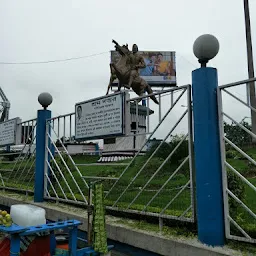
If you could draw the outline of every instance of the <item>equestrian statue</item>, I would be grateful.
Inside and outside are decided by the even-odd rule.
[[[148,84],[144,79],[140,77],[139,73],[139,69],[146,67],[143,57],[138,53],[138,47],[135,43],[130,51],[127,44],[122,46],[121,46],[114,40],[111,41],[115,44],[115,49],[121,56],[120,60],[116,63],[111,63],[110,65],[111,75],[106,95],[108,95],[110,87],[115,79],[117,78],[119,82],[118,85],[118,91],[120,91],[122,86],[128,89],[132,88],[133,91],[139,96],[143,96],[145,90],[149,94],[153,94],[153,92],[151,88]],[[151,95],[150,97],[156,104],[160,104],[156,98],[155,95]]]

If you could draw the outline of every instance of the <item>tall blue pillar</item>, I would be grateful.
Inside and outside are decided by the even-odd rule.
[[[99,146],[99,144],[97,142],[95,145],[95,152],[96,150],[95,154],[98,155],[100,155],[99,149],[100,151]]]
[[[221,154],[220,149],[220,142],[217,97],[217,88],[218,84],[217,75],[217,70],[214,68],[203,67],[193,71],[192,76],[193,111],[194,123],[194,142],[195,156],[196,178],[197,217],[198,223],[198,235],[201,242],[211,246],[223,246],[225,241],[224,216],[224,212],[222,186]]]
[[[37,116],[37,120],[36,141],[36,161],[35,178],[34,199],[35,202],[43,202],[44,192],[44,182],[45,160],[45,156],[46,130],[46,120],[51,118],[51,111],[45,109],[43,110],[38,110]]]

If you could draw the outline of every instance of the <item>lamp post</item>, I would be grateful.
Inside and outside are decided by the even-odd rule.
[[[246,35],[247,55],[248,73],[249,79],[254,77],[254,73],[253,54],[252,47],[251,30],[250,19],[249,4],[248,0],[244,0],[244,5],[245,25]],[[255,82],[251,82],[247,84],[247,99],[249,99],[249,102],[248,102],[251,107],[256,108],[255,86]],[[256,113],[252,110],[251,111],[252,132],[256,135]],[[256,141],[253,137],[252,139],[255,144]]]

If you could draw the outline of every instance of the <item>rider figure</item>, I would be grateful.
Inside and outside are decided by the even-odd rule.
[[[132,54],[129,55],[129,59],[131,67],[130,77],[129,80],[128,87],[131,88],[131,86],[135,78],[136,79],[139,75],[139,69],[147,67],[146,66],[146,65],[143,58],[138,52],[138,46],[135,44],[133,44],[132,50]]]

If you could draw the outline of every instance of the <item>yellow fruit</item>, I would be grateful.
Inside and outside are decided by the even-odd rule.
[[[2,211],[2,214],[1,212],[2,216],[6,216],[7,212],[6,211]]]
[[[2,221],[4,225],[7,223],[7,222],[4,218]]]
[[[7,221],[10,221],[11,219],[10,213],[9,215],[8,213],[5,217]]]
[[[4,225],[7,227],[10,227],[12,224],[12,222],[8,222]]]

